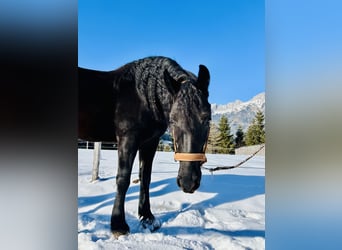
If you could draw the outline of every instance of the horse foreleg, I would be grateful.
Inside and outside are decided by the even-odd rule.
[[[111,218],[111,229],[112,233],[116,236],[123,234],[129,233],[129,227],[126,222],[125,219],[124,205],[126,193],[128,189],[130,182],[130,178],[134,159],[136,155],[137,149],[134,142],[135,140],[131,138],[120,138],[119,142],[118,155],[118,169],[116,178],[117,190]]]
[[[138,211],[141,222],[141,224],[144,229],[149,229],[150,231],[154,231],[160,228],[160,224],[159,220],[155,219],[150,209],[150,204],[149,189],[151,178],[152,163],[155,153],[157,147],[159,142],[159,137],[151,141],[143,146],[139,151],[139,155],[140,167],[139,172],[140,186],[139,207]]]

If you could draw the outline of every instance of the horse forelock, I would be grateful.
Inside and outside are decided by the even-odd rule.
[[[200,120],[203,113],[211,115],[210,105],[208,102],[206,97],[191,83],[184,83],[181,87],[179,92],[176,97],[174,101],[174,106],[170,115],[171,120],[176,120],[174,119],[176,116],[181,117],[179,116],[186,117],[187,119],[196,118]]]

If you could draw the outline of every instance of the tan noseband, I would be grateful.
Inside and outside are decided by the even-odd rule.
[[[207,162],[207,157],[206,159],[205,153],[177,153],[177,151],[174,155],[174,159],[177,161],[191,161],[189,162],[195,161],[199,161],[203,163]]]
[[[174,147],[175,151],[174,158],[175,161],[184,161],[193,162],[198,161],[202,164],[206,163],[207,161],[207,159],[205,155],[209,133],[208,131],[208,134],[207,139],[203,147],[203,153],[183,153],[177,152],[177,145],[175,142],[174,134],[173,132]]]

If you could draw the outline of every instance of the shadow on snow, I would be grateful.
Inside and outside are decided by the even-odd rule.
[[[182,203],[181,208],[175,211],[170,211],[154,213],[157,218],[163,223],[176,218],[180,213],[191,210],[197,210],[203,215],[205,209],[217,206],[222,204],[241,200],[265,193],[265,176],[253,176],[225,174],[223,175],[202,175],[201,185],[198,191],[208,193],[214,193],[213,197],[200,202],[191,204],[187,203]],[[114,199],[116,192],[95,196],[78,197],[78,207],[95,206],[84,212],[80,212],[79,216],[84,224],[88,223],[94,220],[100,225],[91,230],[85,230],[88,232],[93,232],[98,228],[109,230],[110,226],[110,215],[93,214],[100,209],[107,206],[113,206]],[[226,231],[213,228],[187,227],[163,227],[158,231],[169,235],[173,235],[180,231],[197,234],[199,233],[214,232],[219,233],[233,237],[265,237],[265,230],[248,230]],[[152,182],[150,186],[151,207],[153,213],[153,199],[158,199],[158,197],[172,192],[181,192],[176,183],[176,177]],[[139,219],[132,215],[126,214],[126,219],[131,228],[131,233],[135,233],[139,232]],[[126,198],[126,202],[139,199],[139,185],[134,185],[129,188]],[[159,189],[154,192],[153,189]]]

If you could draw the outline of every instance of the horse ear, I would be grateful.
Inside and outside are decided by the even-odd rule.
[[[200,90],[208,96],[209,94],[208,90],[210,79],[210,75],[209,71],[206,66],[202,65],[199,65],[199,69],[198,76],[197,85]]]
[[[173,95],[175,95],[179,90],[181,85],[182,84],[176,81],[176,80],[172,78],[168,71],[165,68],[164,73],[164,78],[166,85],[166,86],[171,93]]]

